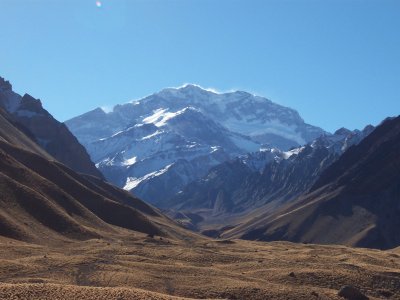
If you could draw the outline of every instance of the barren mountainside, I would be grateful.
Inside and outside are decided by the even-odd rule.
[[[394,248],[400,244],[399,226],[400,202],[400,156],[400,117],[386,120],[356,146],[351,147],[335,162],[324,171],[308,193],[303,195],[291,204],[271,214],[266,214],[241,225],[225,233],[224,236],[234,236],[248,239],[267,240],[287,240],[297,242],[304,242],[330,244],[335,243],[362,247],[383,248]]]
[[[111,185],[98,178],[87,175],[78,174],[52,158],[37,146],[31,146],[30,138],[13,126],[6,118],[8,114],[3,111],[0,120],[1,128],[7,128],[7,131],[0,131],[0,235],[19,240],[33,242],[41,242],[44,236],[51,242],[70,239],[83,240],[102,237],[119,236],[129,229],[134,231],[165,236],[181,234],[182,230],[155,209],[130,194]]]

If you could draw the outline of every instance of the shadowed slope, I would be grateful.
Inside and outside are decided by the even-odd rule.
[[[121,204],[91,190],[69,175],[55,162],[50,162],[39,156],[6,144],[0,141],[0,188],[2,192],[0,198],[3,228],[10,228],[2,234],[15,238],[34,240],[40,237],[43,233],[54,238],[59,238],[69,237],[83,239],[102,235],[97,231],[104,231],[110,233],[116,231],[106,223],[138,231],[154,234],[161,234],[160,230],[155,226],[140,212],[128,206]],[[63,236],[58,237],[56,232]],[[12,220],[11,224],[6,220]]]
[[[46,110],[43,107],[40,100],[34,98],[27,93],[22,97],[12,90],[12,85],[7,81],[0,77],[0,108],[4,109],[8,115],[8,120],[20,129],[51,155],[58,160],[77,172],[89,174],[102,178],[102,174],[97,169],[85,149],[72,134],[65,125],[57,120]]]
[[[38,154],[50,160],[53,158],[37,144],[34,140],[34,136],[27,136],[31,133],[27,129],[22,127],[19,123],[13,121],[11,116],[0,107],[0,140],[5,141],[9,143]]]
[[[42,242],[46,240],[85,239],[97,237],[117,236],[130,233],[123,230],[128,229],[154,235],[173,235],[186,236],[188,232],[184,231],[167,218],[160,214],[157,210],[126,192],[114,187],[98,178],[87,175],[80,175],[56,161],[9,121],[8,114],[1,110],[0,115],[0,204],[0,235],[27,241]]]
[[[400,117],[387,120],[358,145],[352,147],[342,155],[342,157],[324,172],[311,190],[312,192],[301,197],[292,204],[271,215],[266,215],[250,221],[226,233],[225,236],[240,236],[247,239],[274,240],[288,240],[298,242],[327,243],[338,243],[356,246],[388,249],[400,245],[400,217]]]
[[[373,126],[367,126],[362,131],[356,130],[352,131],[342,128],[338,130],[332,135],[325,135],[304,146],[286,152],[282,152],[276,149],[266,149],[262,151],[246,155],[219,165],[215,167],[203,178],[188,185],[169,202],[169,208],[180,211],[181,215],[172,212],[171,215],[179,221],[196,229],[208,235],[218,236],[220,233],[249,220],[255,216],[271,213],[309,191],[324,170],[340,157],[343,152],[351,146],[358,143],[373,130]],[[186,216],[197,214],[197,218],[186,218]]]

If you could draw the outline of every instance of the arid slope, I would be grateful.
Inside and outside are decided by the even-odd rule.
[[[73,239],[82,240],[98,237],[113,237],[128,234],[127,229],[142,232],[148,234],[157,234],[163,236],[178,236],[188,238],[192,235],[178,226],[155,209],[130,194],[111,185],[96,177],[78,174],[57,161],[48,154],[12,122],[12,118],[0,108],[0,235],[28,242],[42,243],[44,235],[48,241],[52,241]]]
[[[400,254],[393,251],[385,251],[346,247],[296,244],[285,242],[254,242],[238,240],[230,241],[217,241],[205,239],[187,241],[155,236],[154,239],[138,232],[132,232],[122,239],[94,239],[78,242],[63,242],[57,245],[35,245],[4,238],[0,238],[0,293],[6,300],[19,295],[19,299],[171,299],[170,295],[191,298],[234,299],[341,299],[336,295],[341,286],[350,284],[358,287],[371,299],[400,299]],[[153,294],[147,291],[159,293]]]

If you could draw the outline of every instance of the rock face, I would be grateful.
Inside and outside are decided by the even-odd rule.
[[[361,292],[359,289],[353,286],[347,285],[348,286],[343,286],[338,293],[338,297],[339,296],[345,299],[352,300],[368,300],[369,298],[363,294]]]
[[[50,160],[55,160],[50,155],[35,142],[33,136],[28,136],[28,134],[32,134],[24,128],[26,127],[21,127],[20,123],[16,123],[13,119],[4,109],[0,107],[0,141],[6,142],[11,144],[22,149],[35,153],[44,157]]]
[[[400,117],[386,120],[356,146],[351,147],[336,161],[328,167],[319,177],[308,192],[297,199],[290,205],[272,213],[262,216],[256,221],[250,221],[234,229],[225,235],[250,239],[271,240],[287,240],[296,242],[329,243],[345,244],[354,246],[386,249],[400,246],[400,235],[397,229],[400,225],[400,184]]]
[[[206,90],[194,85],[187,85],[181,88],[169,88],[140,100],[126,104],[115,106],[112,112],[106,113],[100,108],[65,122],[68,127],[85,147],[104,175],[112,182],[133,192],[146,200],[161,206],[165,205],[168,199],[190,182],[205,175],[210,168],[234,157],[266,147],[278,147],[283,149],[304,144],[325,133],[319,128],[306,124],[295,110],[278,105],[265,98],[252,95],[246,92],[218,93]],[[172,183],[175,189],[170,189]]]
[[[0,107],[6,110],[13,120],[19,126],[25,128],[25,131],[29,131],[32,138],[52,156],[69,167],[78,172],[89,174],[103,178],[102,174],[97,170],[94,164],[91,160],[85,149],[71,133],[66,126],[55,119],[43,108],[40,101],[27,94],[22,97],[13,91],[11,84],[0,77]]]
[[[357,130],[353,131],[343,129],[336,131],[334,135],[325,135],[304,146],[284,152],[277,149],[267,149],[263,151],[245,155],[212,168],[206,176],[188,185],[179,193],[171,199],[167,208],[180,211],[186,216],[188,212],[201,214],[202,218],[197,225],[205,226],[211,220],[247,213],[256,210],[260,210],[267,205],[270,209],[274,209],[289,202],[309,190],[324,170],[336,160],[347,149],[351,146],[358,143],[373,130],[373,126],[368,126],[362,131]]]

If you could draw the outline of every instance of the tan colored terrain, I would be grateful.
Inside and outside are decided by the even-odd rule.
[[[355,285],[371,299],[400,299],[400,250],[385,251],[346,247],[297,244],[282,242],[265,243],[239,240],[225,241],[208,239],[183,229],[159,211],[126,192],[110,185],[100,179],[76,173],[54,160],[31,142],[28,137],[8,120],[0,117],[0,158],[0,299],[33,299],[37,300],[74,299],[177,299],[181,298],[240,299],[338,299],[337,293],[342,285]]]
[[[360,287],[362,291],[372,299],[400,299],[400,252],[396,251],[384,251],[333,246],[309,245],[280,242],[266,243],[237,240],[231,241],[218,241],[198,238],[187,242],[158,237],[150,238],[143,234],[132,232],[124,241],[116,239],[95,239],[77,242],[64,242],[48,245],[36,245],[0,237],[0,299],[177,299],[171,296],[194,298],[245,299],[340,299],[336,294],[342,285],[350,284]]]

